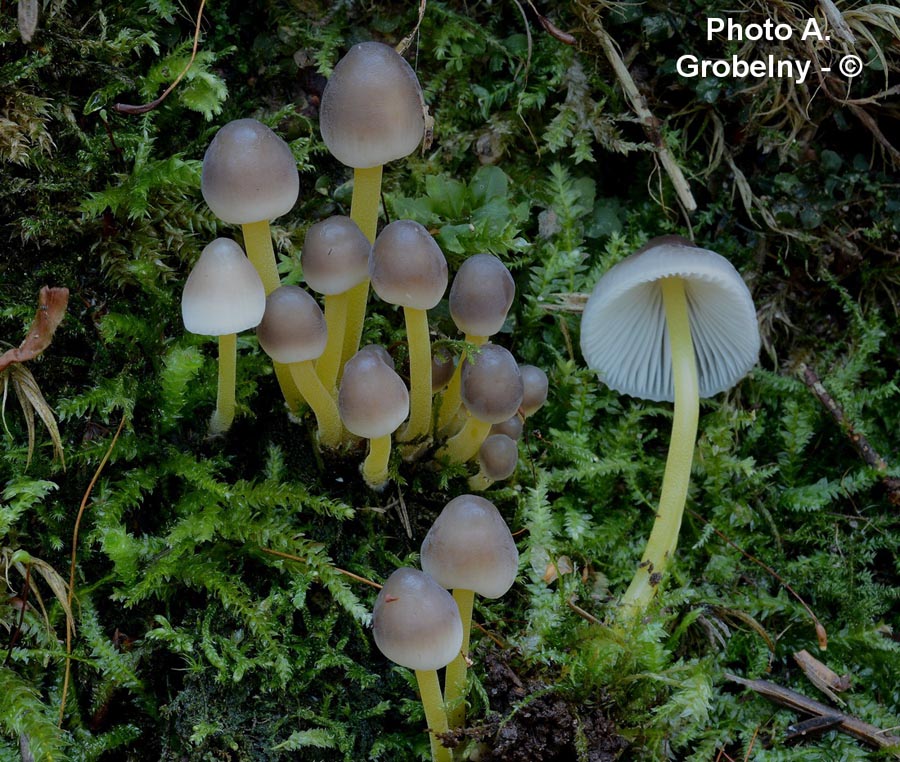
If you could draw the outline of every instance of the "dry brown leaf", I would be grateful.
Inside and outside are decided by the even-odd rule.
[[[34,319],[25,339],[19,347],[8,351],[0,356],[0,372],[11,364],[25,362],[36,358],[50,345],[55,331],[64,317],[68,301],[69,292],[68,288],[53,288],[44,286],[41,290],[39,297],[39,306]]]

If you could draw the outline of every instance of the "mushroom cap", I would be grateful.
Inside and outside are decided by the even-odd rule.
[[[700,397],[710,397],[734,385],[757,363],[760,341],[756,312],[749,290],[738,272],[724,257],[675,236],[666,236],[654,240],[609,270],[596,285],[585,307],[581,323],[581,349],[588,366],[598,371],[602,381],[615,390],[638,398],[657,401],[674,401],[671,354],[659,280],[675,277],[683,279],[697,365]]]
[[[463,630],[458,608],[451,595],[426,573],[412,568],[399,568],[392,573],[377,596],[373,609],[372,621],[374,640],[380,651],[390,660],[409,669],[425,671],[439,669],[450,663],[458,654],[462,646]]]
[[[206,245],[186,281],[182,296],[182,315],[185,327],[189,332],[202,335],[219,336],[237,333],[257,326],[262,319],[266,304],[265,290],[259,276],[239,245],[230,239],[219,238]]]
[[[532,365],[520,365],[520,372],[522,376],[524,391],[521,406],[523,414],[527,417],[532,415],[543,406],[547,399],[549,387],[549,381],[546,373],[539,367]]]
[[[306,233],[301,255],[304,280],[310,288],[318,293],[331,295],[340,294],[352,288],[368,278],[368,266],[372,245],[355,222],[347,216],[335,215],[312,225]]]
[[[453,353],[445,346],[433,346],[431,359],[432,375],[432,393],[436,393],[442,389],[451,379],[455,370],[455,359]]]
[[[327,340],[327,328],[323,312],[313,297],[299,286],[288,285],[279,287],[270,293],[266,299],[265,313],[256,331],[261,348],[276,362],[287,364],[316,359],[324,352]]]
[[[518,447],[515,440],[504,434],[492,433],[485,439],[480,448],[478,457],[482,472],[489,478],[495,481],[507,479],[515,471],[518,460]]]
[[[475,254],[464,261],[455,275],[449,294],[449,307],[452,318],[461,332],[471,336],[491,336],[501,330],[515,295],[515,285],[509,270],[497,257],[489,254]]]
[[[372,287],[381,299],[389,303],[421,310],[431,309],[437,305],[446,290],[448,279],[448,269],[446,260],[440,248],[434,239],[422,225],[412,220],[397,220],[386,226],[376,238],[368,266]]]
[[[507,592],[515,580],[518,567],[518,552],[513,538],[507,525],[493,503],[477,495],[465,494],[450,501],[441,512],[428,532],[422,544],[420,557],[422,568],[444,588],[472,590],[486,598],[498,598]]]
[[[520,439],[523,432],[524,426],[522,418],[517,413],[505,421],[491,425],[489,435],[502,434],[514,440]]]
[[[466,357],[462,365],[460,396],[468,411],[479,420],[493,424],[505,421],[517,413],[523,397],[524,387],[519,367],[511,353],[503,347],[487,342],[479,348],[478,352]]]
[[[387,349],[380,345],[376,344],[370,344],[361,348],[359,352],[372,352],[393,370],[395,369],[395,363],[393,358],[387,350]]]
[[[409,393],[402,379],[374,348],[364,348],[355,354],[345,365],[338,395],[338,408],[341,419],[348,430],[357,436],[372,439],[391,434],[400,426],[409,414]]]
[[[376,167],[411,154],[423,139],[425,124],[423,95],[416,74],[402,56],[389,46],[378,42],[363,42],[352,47],[337,64],[322,94],[319,115],[322,138],[331,153],[343,164],[356,168]]]
[[[299,192],[299,178],[296,162],[289,146],[269,128],[255,119],[247,118],[229,122],[218,131],[204,155],[201,180],[201,191],[206,202],[215,215],[227,223],[242,224],[271,220],[290,211],[296,202]]]

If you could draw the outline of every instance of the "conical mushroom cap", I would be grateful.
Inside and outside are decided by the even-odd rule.
[[[449,307],[451,316],[460,331],[471,336],[491,336],[499,332],[503,325],[515,295],[515,284],[509,271],[497,257],[489,254],[476,254],[466,259],[460,267],[452,283],[449,296]]]
[[[398,220],[386,226],[377,237],[373,248],[369,266],[372,287],[381,299],[391,304],[422,310],[430,309],[436,306],[445,292],[448,281],[448,271],[446,259],[436,241],[421,224],[411,220]]]
[[[392,573],[377,596],[373,609],[372,622],[374,639],[379,650],[390,660],[409,669],[424,671],[440,669],[452,661],[459,653],[462,645],[463,633],[458,607],[450,594],[429,576],[423,572],[409,568],[400,568]]]
[[[417,148],[424,134],[424,102],[420,85],[412,68],[393,48],[378,42],[365,42],[356,45],[337,63],[322,95],[320,109],[320,127],[323,140],[331,153],[342,163],[353,168],[375,167],[409,155]]]
[[[324,352],[327,340],[327,328],[322,310],[312,296],[301,287],[289,285],[277,288],[268,295],[263,319],[257,328],[257,335],[261,347],[276,362],[287,364],[316,359]]]
[[[204,156],[201,180],[201,192],[209,207],[218,218],[233,225],[272,220],[293,209],[299,193],[299,178],[296,162],[289,146],[269,128],[256,120],[247,118],[230,122],[220,129],[209,146]]]
[[[301,255],[304,281],[316,293],[332,295],[344,293],[368,278],[368,265],[372,245],[355,222],[347,216],[335,215],[312,225],[306,234]]]
[[[218,336],[233,334],[255,327],[262,319],[265,308],[266,298],[261,279],[239,245],[230,239],[217,238],[205,247],[188,277],[182,295],[182,314],[185,327],[189,332],[201,335]]]
[[[467,493],[450,501],[437,518],[423,541],[420,558],[423,569],[444,588],[472,590],[486,598],[497,598],[505,594],[515,581],[518,565],[518,552],[508,527],[491,501]]]
[[[500,423],[515,415],[522,401],[524,388],[518,365],[512,355],[504,348],[491,343],[486,343],[480,347],[478,352],[465,358],[461,371],[461,383],[460,396],[468,411],[479,420],[489,423]]]
[[[365,348],[356,353],[345,365],[338,396],[338,407],[341,419],[348,431],[358,436],[373,439],[391,434],[400,426],[409,414],[409,393],[402,379],[374,348]]]
[[[515,471],[518,460],[518,448],[515,440],[504,434],[493,433],[486,438],[480,447],[478,457],[481,470],[489,479],[496,481],[507,479]]]
[[[522,376],[524,390],[521,408],[525,417],[529,417],[539,410],[547,400],[549,385],[547,374],[540,368],[533,365],[520,365],[520,372]]]
[[[663,278],[681,278],[684,282],[692,340],[696,357],[700,397],[710,397],[736,384],[757,362],[760,346],[760,339],[755,308],[748,288],[735,268],[722,256],[673,235],[651,240],[645,247],[614,266],[598,282],[585,307],[581,323],[581,347],[586,363],[598,372],[602,381],[618,392],[649,400],[674,400],[671,354],[660,283]]]

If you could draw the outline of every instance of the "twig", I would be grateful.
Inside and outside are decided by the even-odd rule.
[[[112,108],[118,112],[133,115],[138,115],[146,113],[158,107],[177,86],[193,65],[198,49],[203,12],[206,0],[201,0],[197,16],[191,55],[187,64],[176,78],[159,97],[148,103],[140,105],[135,105],[115,103]]]
[[[383,586],[373,581],[349,571],[335,566],[328,565],[334,570],[356,581],[363,583],[380,590]],[[307,559],[280,551],[263,547],[259,549],[264,553],[287,560],[298,563],[308,564]]]
[[[418,18],[414,28],[407,36],[402,39],[394,49],[402,56],[407,50],[411,44],[412,41],[418,32],[424,17],[428,0],[420,0],[418,12]]]
[[[123,413],[121,420],[110,444],[99,464],[83,496],[76,518],[73,531],[69,584],[67,598],[69,609],[72,610],[74,595],[77,554],[77,546],[80,524],[93,489],[110,457],[126,421],[126,414]],[[70,680],[72,641],[74,625],[67,617],[66,624],[66,661],[59,715],[59,725],[61,728],[63,722],[68,688]]]
[[[4,662],[4,666],[8,666],[11,660],[15,645],[21,635],[22,628],[24,623],[24,618],[28,603],[28,595],[31,583],[30,581],[31,565],[30,563],[26,565],[25,581],[23,593],[21,597],[21,606],[19,619],[17,624],[12,631],[9,644],[7,656]]]
[[[883,473],[888,470],[888,464],[884,459],[872,446],[868,440],[861,432],[857,431],[852,422],[848,421],[843,410],[825,388],[821,380],[813,369],[806,365],[802,365],[802,379],[827,410],[845,433],[853,446],[867,465]],[[893,504],[900,506],[900,478],[890,476],[886,474],[881,479],[888,492],[889,501]]]

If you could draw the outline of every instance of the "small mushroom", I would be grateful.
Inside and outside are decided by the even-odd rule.
[[[409,351],[410,392],[410,421],[397,439],[407,441],[428,436],[431,427],[432,391],[430,337],[426,311],[436,306],[444,294],[448,281],[447,261],[435,240],[422,225],[411,220],[398,220],[386,226],[379,235],[373,247],[369,270],[372,286],[381,299],[389,303],[403,306]]]
[[[432,347],[432,394],[438,393],[447,385],[454,373],[455,365],[454,360],[454,356],[446,346],[440,346],[436,347]]]
[[[760,342],[756,312],[749,290],[736,269],[723,257],[674,235],[651,240],[647,245],[610,269],[598,282],[585,307],[581,324],[581,348],[586,361],[612,389],[641,399],[674,401],[672,432],[656,517],[642,560],[622,601],[626,616],[639,616],[649,604],[675,551],[687,493],[698,422],[700,397],[709,397],[736,384],[757,362]]]
[[[539,367],[532,365],[519,365],[524,387],[523,398],[520,408],[526,418],[531,416],[539,410],[546,402],[549,388],[549,381],[546,373]]]
[[[420,553],[422,567],[440,586],[453,590],[453,597],[458,606],[463,627],[463,639],[460,654],[448,665],[445,690],[451,728],[462,726],[465,716],[466,654],[468,650],[474,593],[493,599],[503,596],[514,583],[518,568],[518,552],[509,529],[493,503],[477,495],[462,495],[448,502],[426,535]]]
[[[518,413],[505,421],[492,425],[490,430],[489,435],[502,434],[514,440],[519,440],[522,435],[524,427],[523,419]]]
[[[310,294],[298,286],[280,286],[266,298],[265,315],[256,330],[260,346],[275,361],[286,365],[295,382],[313,410],[317,420],[320,444],[326,447],[336,447],[340,441],[342,429],[335,400],[322,384],[314,368],[313,361],[321,355],[327,343],[327,328],[322,310]]]
[[[409,394],[402,380],[393,369],[392,361],[386,351],[379,347],[368,347],[361,350],[346,363],[338,395],[338,407],[342,423],[351,433],[369,440],[369,451],[362,468],[363,477],[367,485],[378,492],[388,483],[388,469],[391,447],[391,435],[403,423],[409,412]],[[385,361],[382,352],[386,355],[391,364]]]
[[[506,479],[514,473],[518,462],[518,446],[515,440],[504,434],[490,434],[484,441],[479,450],[478,457],[480,469],[478,473],[468,479],[469,488],[473,491],[483,491],[496,481],[501,481]]]
[[[458,608],[451,595],[426,573],[410,568],[401,568],[394,571],[386,581],[374,604],[372,618],[373,635],[377,647],[388,659],[415,672],[431,737],[432,755],[434,762],[451,762],[451,751],[438,742],[435,734],[448,731],[448,722],[436,670],[445,666],[459,655],[464,635]]]
[[[265,307],[265,292],[259,276],[238,244],[229,239],[218,238],[205,247],[188,277],[182,295],[182,317],[186,329],[194,334],[217,336],[219,347],[217,404],[209,425],[209,434],[214,435],[224,434],[230,427],[234,418],[236,373],[236,333],[255,327],[261,321]]]

